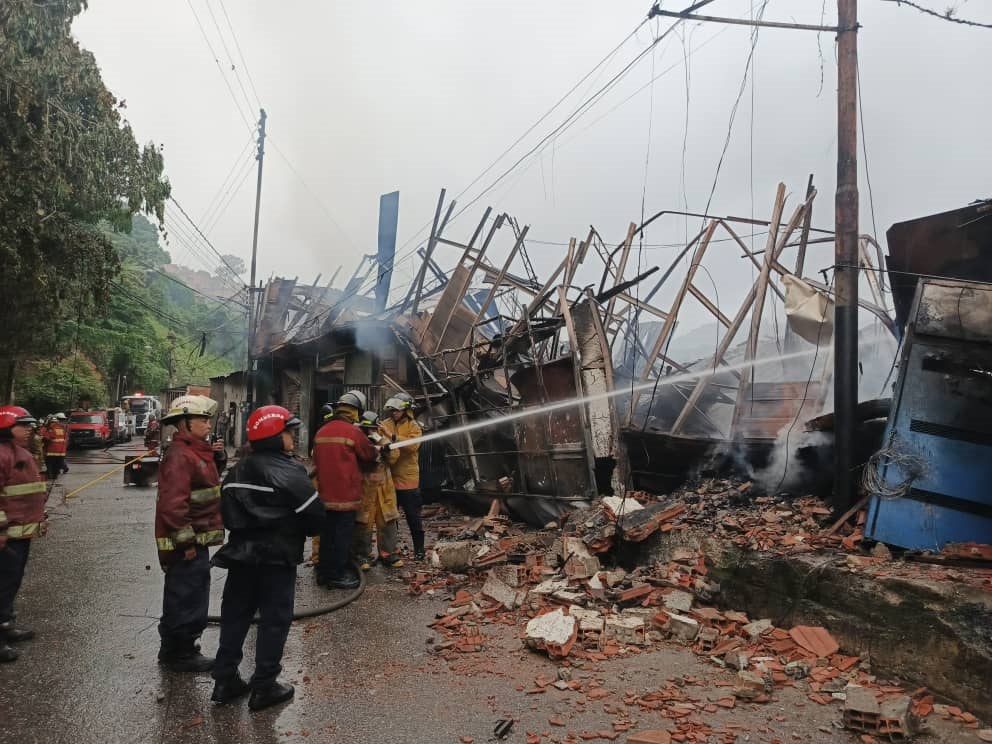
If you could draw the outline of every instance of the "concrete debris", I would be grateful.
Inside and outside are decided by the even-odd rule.
[[[664,595],[662,600],[665,607],[676,612],[687,613],[692,609],[693,597],[690,593],[678,590],[674,590]]]
[[[528,622],[525,631],[525,643],[531,648],[546,651],[550,657],[567,657],[578,635],[578,624],[575,618],[569,615],[566,610],[559,609],[537,616]]]
[[[478,544],[468,541],[453,541],[451,542],[440,542],[435,545],[432,564],[436,558],[436,567],[448,571],[458,572],[468,570],[472,565],[478,549]]]
[[[513,588],[497,576],[494,571],[490,571],[487,579],[482,589],[482,594],[487,597],[493,599],[502,605],[508,610],[512,610],[522,605],[526,598],[527,594],[526,590]]]

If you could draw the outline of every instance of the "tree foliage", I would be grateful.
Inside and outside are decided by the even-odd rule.
[[[222,257],[222,263],[215,268],[215,276],[220,277],[229,276],[232,272],[239,276],[245,273],[247,267],[243,259],[236,255],[232,254],[224,254]]]
[[[77,406],[79,401],[88,399],[94,407],[104,405],[107,400],[107,391],[102,378],[93,363],[80,353],[72,357],[51,361],[32,362],[26,365],[24,372],[18,382],[18,403],[39,416]]]
[[[126,232],[131,229],[131,217],[140,210],[162,218],[170,187],[162,176],[163,160],[159,149],[150,144],[140,147],[122,114],[123,105],[106,89],[93,55],[81,48],[69,33],[72,20],[85,6],[84,0],[3,0],[0,4],[0,262],[4,275],[3,315],[5,321],[0,356],[0,377],[8,378],[0,388],[0,398],[9,390],[9,377],[17,360],[54,346],[63,321],[88,318],[110,299],[111,281],[120,269],[118,254],[101,224]]]

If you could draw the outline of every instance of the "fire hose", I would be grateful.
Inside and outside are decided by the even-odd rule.
[[[367,584],[365,574],[356,563],[355,566],[359,577],[360,585],[349,594],[333,602],[313,608],[294,612],[293,619],[298,620],[323,615],[341,609],[357,599],[364,593]],[[122,471],[130,465],[155,452],[155,450],[149,450],[77,488],[66,495],[63,500],[67,500],[77,494],[114,474]],[[214,623],[220,623],[220,616],[210,615],[208,621]],[[258,621],[256,616],[253,622]]]

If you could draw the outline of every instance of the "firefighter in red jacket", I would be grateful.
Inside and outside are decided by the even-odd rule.
[[[68,443],[68,433],[66,423],[66,415],[60,412],[54,415],[49,423],[42,429],[41,433],[45,450],[45,464],[48,480],[55,480],[62,472],[68,472],[65,462]]]
[[[14,601],[23,579],[32,538],[45,534],[48,525],[45,519],[46,485],[27,446],[29,438],[36,421],[25,409],[15,406],[0,407],[0,662],[13,662],[19,655],[9,644],[30,640],[34,635],[32,631],[14,628]]]
[[[224,532],[220,510],[220,473],[227,461],[222,442],[211,444],[209,434],[218,403],[204,396],[184,396],[175,401],[161,423],[176,425],[176,433],[160,467],[155,519],[155,533],[160,563],[165,573],[162,616],[159,625],[161,644],[159,662],[176,672],[202,672],[211,670],[215,659],[201,655],[197,642],[207,624],[210,586],[210,569],[208,547],[223,544]]]
[[[314,440],[313,455],[320,497],[327,512],[327,519],[320,540],[320,550],[317,577],[318,584],[340,589],[352,589],[360,584],[357,574],[350,569],[349,554],[358,511],[362,503],[362,470],[375,464],[379,453],[366,436],[356,425],[366,406],[366,397],[361,391],[345,392],[334,404],[325,407],[325,423],[318,431]]]

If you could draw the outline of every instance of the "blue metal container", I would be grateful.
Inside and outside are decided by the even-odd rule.
[[[992,284],[951,280],[920,280],[911,310],[900,354],[900,367],[893,403],[877,465],[878,492],[871,494],[865,534],[868,538],[909,549],[939,551],[948,543],[992,543]]]

